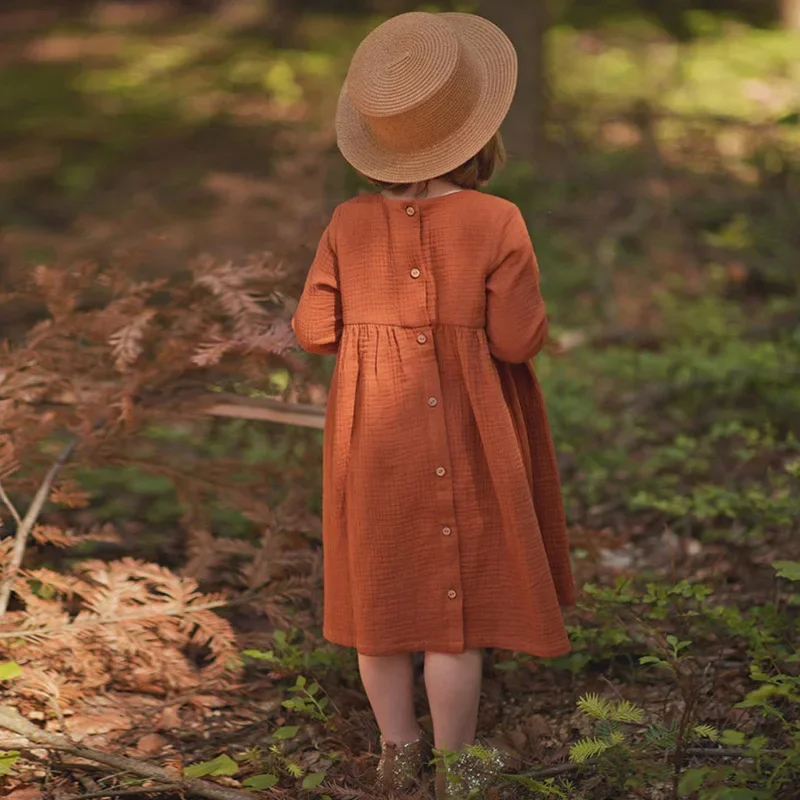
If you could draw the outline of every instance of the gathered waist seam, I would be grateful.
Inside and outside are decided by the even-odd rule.
[[[343,322],[343,328],[368,327],[413,331],[424,329],[429,329],[433,330],[447,328],[481,331],[485,330],[485,325],[467,325],[448,323],[437,323],[433,324],[423,323],[419,325],[411,326],[407,325],[366,322]]]

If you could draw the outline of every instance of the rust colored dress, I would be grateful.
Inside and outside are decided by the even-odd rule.
[[[468,190],[412,202],[365,194],[339,206],[323,235],[293,322],[299,344],[310,352],[337,355],[324,436],[323,530],[325,599],[324,636],[332,642],[357,648],[365,656],[414,651],[461,652],[466,649],[495,647],[552,658],[570,650],[559,607],[575,601],[558,472],[542,395],[529,361],[543,347],[547,326],[536,261],[523,218],[515,205],[496,197]]]

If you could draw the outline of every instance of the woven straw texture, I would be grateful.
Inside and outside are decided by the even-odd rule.
[[[338,145],[346,160],[363,174],[374,179],[391,182],[418,182],[445,174],[473,157],[497,132],[510,107],[516,87],[518,61],[512,44],[505,34],[491,22],[471,14],[412,12],[394,17],[369,34],[355,53],[339,99],[336,123]]]
[[[558,474],[543,399],[529,360],[542,348],[547,326],[534,253],[520,211],[507,201],[474,191],[464,191],[409,203],[368,194],[340,205],[322,238],[293,322],[299,343],[308,351],[338,355],[329,401],[324,443],[323,519],[326,638],[369,655],[428,650],[460,654],[465,648],[495,647],[554,657],[569,650],[559,604],[572,605],[574,593]]]

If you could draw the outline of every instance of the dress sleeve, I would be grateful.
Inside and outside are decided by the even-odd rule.
[[[486,330],[490,351],[497,360],[512,363],[522,363],[530,360],[542,349],[547,335],[547,323],[545,305],[539,289],[539,272],[537,262],[525,223],[519,210],[515,208],[503,231],[499,259],[487,278]]]
[[[299,344],[306,351],[318,354],[333,354],[337,352],[342,330],[342,314],[339,288],[338,267],[334,239],[334,217],[322,236],[295,314],[292,321],[292,325]]]

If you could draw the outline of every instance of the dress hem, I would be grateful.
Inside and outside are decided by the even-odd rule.
[[[340,636],[325,631],[324,637],[328,642],[340,646],[356,649],[360,655],[371,657],[391,656],[403,653],[433,652],[449,654],[461,654],[468,650],[493,649],[522,653],[541,658],[552,658],[567,655],[572,649],[568,641],[561,646],[542,648],[520,643],[502,643],[497,639],[481,638],[465,642],[453,642],[445,643],[432,641],[428,642],[413,641],[394,644],[384,647],[371,647],[359,646],[354,637]]]

